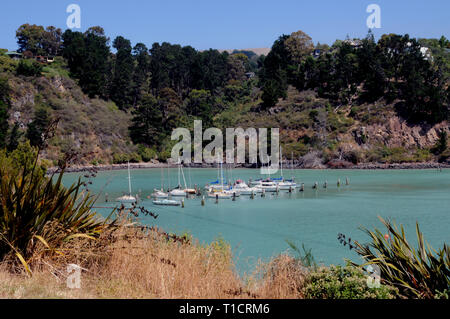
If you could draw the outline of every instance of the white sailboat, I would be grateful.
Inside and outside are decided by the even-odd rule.
[[[152,197],[159,198],[168,198],[169,194],[165,192],[164,191],[164,170],[162,166],[161,169],[161,188],[160,190],[156,189],[154,189],[154,194],[153,192]]]
[[[186,181],[184,173],[181,162],[179,162],[178,167],[178,184],[177,188],[176,188],[171,191],[170,190],[170,195],[175,196],[186,196],[186,194],[195,194],[196,192],[196,190],[187,187]],[[181,183],[181,176],[182,176],[184,184],[184,188],[182,188]]]
[[[220,187],[214,188],[216,187],[213,187],[209,188],[208,193],[208,197],[212,198],[225,199],[230,199],[234,197],[240,196],[240,192],[236,190],[230,189],[226,189],[224,188],[223,177],[223,172],[222,161],[220,161],[220,183],[221,181]]]
[[[137,201],[136,197],[132,196],[131,193],[131,183],[130,168],[129,161],[128,163],[128,179],[129,193],[126,195],[124,195],[116,199],[117,201],[122,203],[123,204],[128,204],[137,202]]]
[[[290,181],[285,180],[283,176],[283,167],[282,150],[280,146],[280,159],[281,177],[281,181],[277,183],[278,186],[280,190],[286,190],[295,189],[297,186],[296,182],[295,184],[293,177]]]
[[[254,187],[250,187],[243,181],[239,179],[234,183],[233,189],[238,191],[241,195],[250,195],[262,192],[262,189]]]

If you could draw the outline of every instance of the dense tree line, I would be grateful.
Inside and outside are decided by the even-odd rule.
[[[16,31],[16,36],[19,48],[17,52],[30,53],[33,55],[41,55],[54,56],[59,55],[61,51],[62,39],[61,40],[62,33],[61,29],[51,26],[45,27],[36,25],[24,24]]]
[[[449,77],[445,75],[448,70],[443,59],[428,54],[415,38],[393,34],[384,35],[377,43],[371,33],[363,40],[352,40],[338,41],[330,48],[322,51],[317,59],[308,54],[312,51],[310,39],[303,34],[294,33],[290,36],[281,36],[274,44],[271,51],[266,58],[260,73],[260,85],[263,90],[263,106],[268,107],[275,105],[279,98],[286,97],[287,85],[294,85],[298,90],[315,89],[320,96],[328,98],[336,104],[344,104],[372,102],[384,97],[388,102],[402,100],[397,104],[400,114],[413,121],[425,120],[431,122],[437,122],[448,118],[449,89],[447,83]],[[438,44],[447,47],[447,43],[442,37]]]
[[[20,52],[27,52],[33,55],[61,55],[65,58],[72,77],[76,79],[83,91],[91,97],[96,97],[113,100],[120,109],[133,115],[130,135],[134,143],[155,146],[161,145],[173,128],[186,123],[189,117],[202,119],[206,125],[212,125],[215,114],[249,98],[254,89],[261,89],[261,109],[267,109],[275,105],[280,98],[286,98],[288,86],[293,86],[299,90],[316,90],[319,96],[326,98],[337,105],[372,102],[382,98],[389,102],[395,101],[399,112],[405,117],[413,121],[424,120],[435,122],[448,118],[449,87],[448,80],[450,67],[448,58],[444,58],[444,50],[450,46],[449,41],[444,37],[438,40],[418,40],[395,34],[383,35],[377,43],[371,33],[364,39],[337,41],[331,46],[318,44],[314,45],[311,38],[302,31],[280,36],[274,43],[268,56],[259,56],[249,51],[220,52],[216,50],[197,51],[193,47],[167,43],[153,43],[149,49],[143,42],[132,45],[131,41],[121,36],[116,37],[111,43],[101,27],[91,27],[85,33],[66,30],[63,34],[60,29],[24,24],[17,30],[16,35]],[[26,135],[34,145],[39,145],[39,135],[50,118],[44,109],[37,109]],[[24,60],[18,65],[18,74],[29,76],[40,74],[42,70]],[[2,137],[1,118],[5,103],[0,100],[0,143],[6,143]],[[248,72],[256,72],[258,81],[248,79]],[[432,47],[432,56],[422,50],[424,46]]]

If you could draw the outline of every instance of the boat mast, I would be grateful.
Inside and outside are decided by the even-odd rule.
[[[168,178],[168,182],[169,192],[170,190],[170,175],[169,166],[169,162],[167,159],[167,164],[168,164],[167,168],[168,174],[167,172]]]
[[[161,168],[161,191],[164,191],[164,169],[162,165]]]
[[[128,176],[129,192],[130,197],[131,195],[131,183],[130,170],[130,166],[128,161]]]
[[[283,162],[282,153],[282,149],[280,145],[280,162],[281,166],[280,164],[281,168],[281,177],[283,180]]]
[[[183,179],[185,187],[186,190],[187,188],[187,186],[185,177],[184,172],[181,165],[182,165],[180,161],[180,169]]]
[[[181,188],[180,173],[181,163],[179,160],[178,167],[178,188]]]

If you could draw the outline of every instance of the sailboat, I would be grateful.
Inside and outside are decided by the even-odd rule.
[[[225,189],[223,181],[223,171],[222,162],[220,160],[220,185],[221,186],[217,185],[219,187],[210,187],[208,190],[208,197],[212,198],[225,199],[229,199],[240,195],[240,193],[238,190],[230,189]],[[219,163],[219,158],[218,161]]]
[[[164,170],[162,166],[161,169],[161,188],[160,190],[156,189],[154,189],[154,194],[153,192],[152,197],[159,198],[168,198],[169,194],[165,192],[164,191]]]
[[[196,194],[196,189],[191,188],[191,183],[188,188],[187,185],[183,169],[182,165],[181,167],[181,171],[183,178],[185,186],[185,190],[184,188],[185,193],[190,194]],[[189,170],[189,182],[191,181],[190,178],[190,167],[188,168]]]
[[[186,196],[186,194],[195,194],[196,192],[196,190],[187,187],[186,181],[183,170],[181,162],[179,162],[178,167],[178,184],[177,188],[176,188],[171,191],[170,190],[170,195],[175,196]],[[181,183],[181,176],[183,177],[184,187],[184,189],[182,188]]]
[[[137,201],[136,197],[132,196],[131,193],[131,183],[130,168],[129,161],[128,164],[128,181],[129,191],[128,195],[125,195],[118,198],[116,200],[121,203],[124,204],[136,203]]]
[[[263,192],[261,188],[251,187],[249,187],[243,180],[239,179],[237,179],[233,187],[233,189],[234,189],[240,192],[240,194],[245,195],[250,195]]]
[[[277,183],[278,186],[280,190],[288,190],[293,189],[297,187],[297,184],[295,183],[293,178],[290,180],[285,180],[283,176],[283,167],[282,150],[280,146],[280,157],[281,177],[281,181]]]

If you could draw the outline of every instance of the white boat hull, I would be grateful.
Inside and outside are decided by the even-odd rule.
[[[172,196],[181,196],[185,197],[186,196],[186,192],[184,190],[180,190],[177,189],[173,190],[170,192],[171,197]]]
[[[154,199],[153,204],[163,206],[178,206],[182,204],[178,201],[172,200],[155,200]]]

